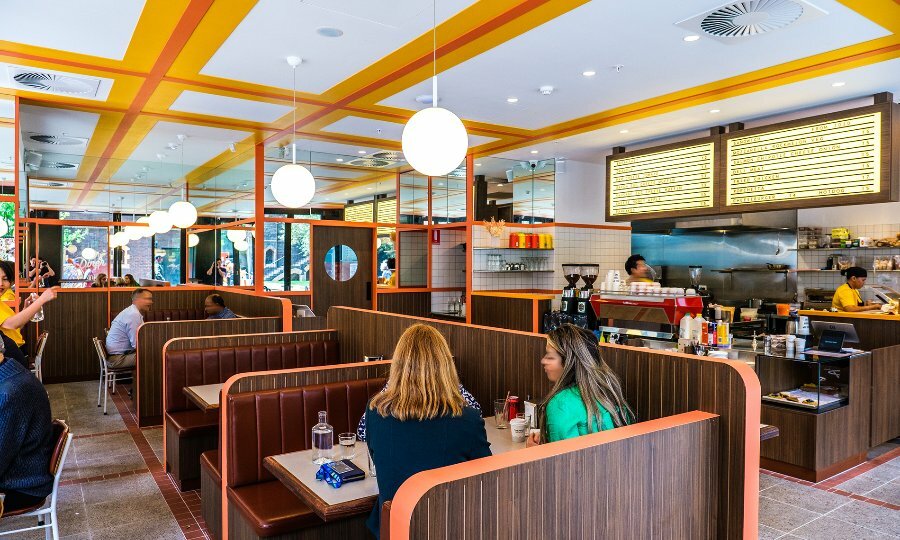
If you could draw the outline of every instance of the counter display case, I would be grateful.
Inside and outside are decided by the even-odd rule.
[[[757,355],[755,368],[761,384],[762,398],[764,402],[808,410],[818,413],[835,409],[847,405],[849,401],[850,373],[850,362],[853,354],[836,357],[800,353],[792,356],[776,355]]]

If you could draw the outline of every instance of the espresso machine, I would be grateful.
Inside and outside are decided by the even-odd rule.
[[[578,293],[577,286],[578,282],[581,278],[580,265],[568,263],[562,265],[564,276],[567,282],[567,286],[563,288],[561,297],[560,312],[569,315],[574,315],[576,312],[576,305],[578,297]]]
[[[599,274],[599,264],[580,264],[580,275],[585,284],[578,293],[576,305],[576,313],[574,317],[573,323],[584,328],[592,329],[596,328],[596,316],[590,304],[591,297],[594,292],[593,285]]]
[[[559,311],[546,314],[545,319],[545,330],[550,330],[562,324],[571,323],[585,328],[592,329],[596,327],[596,317],[590,305],[590,299],[593,292],[593,285],[599,275],[599,264],[566,263],[562,265],[563,271],[567,284],[562,291]],[[578,290],[578,280],[584,281],[584,286]]]
[[[702,275],[702,266],[689,266],[689,274],[691,286],[701,298],[705,307],[713,301],[710,291],[706,285],[701,283]]]

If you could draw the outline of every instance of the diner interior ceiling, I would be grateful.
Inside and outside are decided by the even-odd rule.
[[[34,207],[105,210],[113,206],[139,211],[167,206],[182,196],[187,181],[192,199],[204,213],[226,215],[253,213],[253,145],[266,144],[266,181],[287,155],[280,151],[296,135],[300,159],[309,163],[320,182],[314,203],[321,206],[393,192],[393,175],[405,166],[394,157],[386,167],[371,167],[380,152],[399,151],[403,123],[424,105],[415,98],[430,94],[432,67],[432,3],[420,0],[85,0],[78,2],[3,2],[4,25],[0,26],[0,93],[20,96],[24,149],[31,154]],[[435,8],[440,105],[455,111],[467,124],[471,150],[479,161],[493,155],[522,160],[558,157],[600,163],[613,145],[637,146],[664,137],[889,91],[900,92],[900,4],[892,0],[794,0],[819,17],[803,18],[785,28],[731,42],[702,35],[694,42],[683,41],[690,31],[676,24],[724,5],[718,0],[655,1],[650,9],[598,0],[437,0]],[[22,70],[49,73],[50,89],[21,86],[13,77]],[[297,107],[292,107],[292,73],[284,58],[292,54],[304,59],[296,71]],[[185,134],[183,170],[178,135]],[[266,201],[276,206],[267,188]],[[553,86],[548,96],[539,89]]]

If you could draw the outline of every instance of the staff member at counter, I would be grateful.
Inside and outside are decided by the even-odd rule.
[[[650,266],[646,264],[646,259],[639,254],[634,254],[626,260],[625,269],[629,283],[650,283],[654,281],[650,277]]]
[[[835,292],[831,306],[839,311],[854,312],[868,311],[877,308],[878,304],[869,302],[864,304],[858,291],[864,286],[867,279],[867,272],[864,268],[858,267],[851,267],[840,271],[842,275],[846,276],[847,282],[839,287]]]

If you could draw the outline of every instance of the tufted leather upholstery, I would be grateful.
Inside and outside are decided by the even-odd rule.
[[[196,410],[195,406],[189,402],[183,392],[183,387],[210,384],[223,383],[236,373],[320,366],[338,363],[340,358],[338,341],[330,341],[305,342],[269,345],[259,345],[198,350],[172,351],[167,352],[165,373],[166,381],[166,413],[189,410]]]
[[[354,432],[370,398],[384,386],[385,379],[379,378],[238,394],[228,395],[229,427],[229,487],[238,487],[249,484],[268,481],[275,478],[263,467],[263,459],[268,456],[309,449],[311,445],[311,429],[318,421],[317,412],[324,410],[328,412],[328,423],[332,425],[335,433]]]
[[[384,386],[385,379],[381,378],[228,395],[228,423],[229,427],[228,452],[229,482],[227,490],[228,497],[258,535],[264,537],[284,534],[323,523],[309,507],[292,494],[264,468],[263,459],[268,456],[309,449],[311,445],[311,429],[318,421],[317,413],[321,410],[328,411],[328,422],[334,427],[335,433],[354,431],[369,399]],[[209,455],[204,466],[211,470],[214,456]]]
[[[151,322],[162,321],[201,320],[207,318],[204,308],[187,308],[185,309],[152,309],[145,314],[144,318],[144,322]]]

